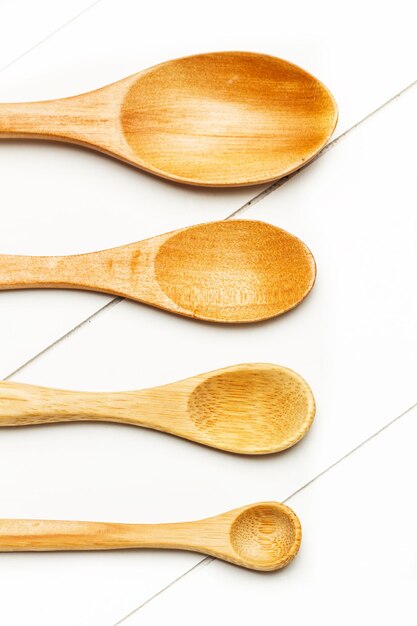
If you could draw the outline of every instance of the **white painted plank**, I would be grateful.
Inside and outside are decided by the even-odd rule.
[[[113,425],[65,425],[3,430],[0,439],[0,475],[4,476],[0,516],[146,521],[194,519],[253,501],[283,499],[415,402],[416,338],[416,296],[414,288],[417,270],[415,196],[412,155],[415,147],[408,128],[414,117],[416,90],[410,91],[359,128],[304,173],[246,213],[246,217],[261,218],[284,227],[302,237],[315,253],[318,264],[318,282],[308,300],[288,315],[262,324],[234,327],[203,324],[126,301],[110,308],[20,372],[14,380],[75,389],[128,389],[160,384],[233,363],[256,361],[278,362],[298,371],[311,383],[319,408],[314,426],[303,442],[285,453],[265,458],[241,458],[152,431]],[[59,623],[99,623],[107,604],[112,615],[122,616],[149,597],[148,579],[162,587],[167,583],[166,568],[184,571],[199,559],[192,554],[176,569],[177,555],[155,551],[148,560],[136,554],[136,583],[123,598],[117,589],[92,585],[84,567],[86,556],[70,556],[81,587],[89,585],[89,595],[80,595]],[[23,621],[28,611],[44,616],[36,581],[19,615]],[[8,577],[6,612],[16,603],[14,585],[27,564],[23,555],[15,566],[15,579]],[[38,557],[39,585],[45,585],[49,557]],[[65,596],[57,590],[48,610],[55,617]],[[109,567],[106,555],[91,557],[91,567]],[[55,564],[65,571],[67,555],[58,555]],[[129,576],[129,566],[123,575],[123,554],[118,577]]]
[[[0,42],[0,70],[28,51],[65,24],[93,4],[93,0],[71,0],[71,2],[54,2],[50,0],[40,0],[35,3],[28,0],[2,0],[0,10],[1,35]]]
[[[415,590],[417,579],[415,564],[417,541],[415,530],[417,522],[417,508],[415,496],[417,412],[413,410],[290,500],[288,504],[298,513],[303,525],[303,540],[299,555],[291,565],[279,572],[262,574],[241,569],[216,560],[190,574],[122,622],[124,626],[151,626],[163,623],[168,615],[181,615],[181,623],[187,626],[197,622],[203,626],[232,620],[244,626],[271,620],[273,614],[279,622],[294,626],[305,623],[318,623],[324,626],[348,626],[353,623],[412,626],[415,622]]]

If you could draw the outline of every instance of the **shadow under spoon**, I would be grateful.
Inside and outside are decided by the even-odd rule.
[[[0,255],[0,290],[28,288],[71,288],[104,292],[132,299],[182,315],[208,321],[232,323],[253,322],[273,317],[293,308],[307,296],[314,284],[316,273],[315,261],[310,251],[302,241],[285,231],[264,222],[245,220],[227,220],[193,226],[138,242],[107,250],[79,255],[46,257]]]
[[[310,428],[315,414],[315,404],[313,395],[307,383],[294,371],[277,365],[252,363],[232,366],[199,375],[177,382],[145,390],[107,393],[79,392],[53,389],[11,382],[0,382],[0,426],[19,426],[57,422],[80,421],[107,421],[135,425],[167,432],[212,447],[236,453],[255,455],[273,453],[289,448],[300,440]]]
[[[69,98],[39,102],[0,104],[0,138],[37,138],[75,143],[104,152],[149,172],[178,182],[206,186],[237,186],[264,183],[284,176],[297,169],[313,158],[323,147],[331,136],[337,121],[337,109],[333,97],[323,84],[306,71],[289,62],[268,55],[246,52],[215,52],[168,61],[97,90]]]
[[[281,569],[290,563],[298,552],[301,541],[301,525],[295,513],[288,506],[275,502],[264,502],[246,506],[209,518],[192,522],[160,524],[131,524],[65,521],[0,519],[0,552],[25,551],[46,551],[101,550],[135,548],[153,548],[178,549],[204,553],[250,569],[265,571]]]

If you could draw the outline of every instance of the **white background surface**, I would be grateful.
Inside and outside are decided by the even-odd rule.
[[[260,51],[290,59],[318,76],[334,93],[341,112],[334,143],[317,161],[283,185],[239,213],[238,217],[264,220],[295,233],[313,250],[318,266],[318,281],[310,297],[298,309],[276,320],[252,326],[225,327],[195,322],[101,294],[46,291],[0,293],[0,375],[14,380],[68,388],[113,390],[152,386],[233,363],[265,360],[293,367],[310,382],[319,407],[313,429],[299,445],[280,455],[260,459],[240,458],[154,432],[114,425],[59,425],[0,431],[0,516],[150,522],[195,519],[261,499],[288,500],[303,522],[304,540],[297,561],[280,573],[261,575],[192,554],[155,551],[71,554],[0,554],[1,624],[95,625],[221,622],[227,617],[248,625],[274,614],[291,626],[311,621],[327,625],[351,623],[416,624],[414,596],[417,574],[415,475],[416,410],[407,412],[416,402],[417,229],[415,163],[417,86],[404,90],[414,80],[416,50],[411,3],[350,2],[336,12],[333,2],[272,3],[262,0],[253,5],[215,0],[206,6],[183,0],[168,4],[109,0],[59,3],[22,1],[1,3],[0,101],[27,100],[64,96],[92,89],[163,60],[200,51],[235,49]],[[170,184],[87,150],[54,144],[3,141],[0,145],[1,201],[0,252],[27,254],[75,253],[123,244],[191,224],[228,217],[263,190],[254,188],[239,190],[202,190]]]

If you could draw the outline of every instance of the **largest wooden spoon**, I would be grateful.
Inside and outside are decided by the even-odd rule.
[[[236,186],[263,183],[286,175],[312,159],[323,147],[333,132],[337,119],[337,109],[333,97],[324,85],[304,70],[288,62],[268,55],[245,52],[218,52],[187,57],[160,64],[105,87],[79,96],[51,101],[0,105],[0,137],[41,138],[78,143],[104,152],[162,177],[185,183],[208,186]]]

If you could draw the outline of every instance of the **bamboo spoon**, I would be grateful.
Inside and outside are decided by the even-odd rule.
[[[301,541],[301,525],[295,513],[287,506],[274,502],[265,502],[242,507],[213,517],[193,522],[161,524],[128,524],[68,521],[18,520],[0,520],[0,551],[15,551],[98,550],[136,548],[155,548],[188,550],[207,554],[250,569],[269,571],[285,567],[297,554]]]
[[[108,393],[79,392],[52,389],[18,383],[0,382],[0,426],[21,426],[56,422],[79,421],[105,421],[129,424],[163,431],[213,447],[232,452],[246,454],[268,454],[289,448],[300,440],[311,426],[315,413],[315,401],[310,388],[301,376],[289,369],[277,365],[253,363],[233,366],[198,375],[181,381],[145,390]]]
[[[258,321],[278,315],[293,308],[305,298],[314,284],[316,270],[312,254],[300,240],[283,230],[262,222],[243,220],[231,220],[204,224],[183,229],[120,247],[93,253],[59,257],[39,257],[0,255],[0,289],[40,288],[46,287],[74,288],[106,292],[140,301],[178,314],[209,321],[237,323]]]
[[[103,152],[165,178],[189,184],[209,186],[236,186],[263,183],[286,175],[312,159],[323,147],[330,137],[337,122],[337,109],[333,97],[323,84],[304,70],[288,62],[268,55],[243,52],[218,52],[177,59],[158,65],[100,89],[73,97],[49,101],[0,105],[0,138],[40,138],[80,144]]]

